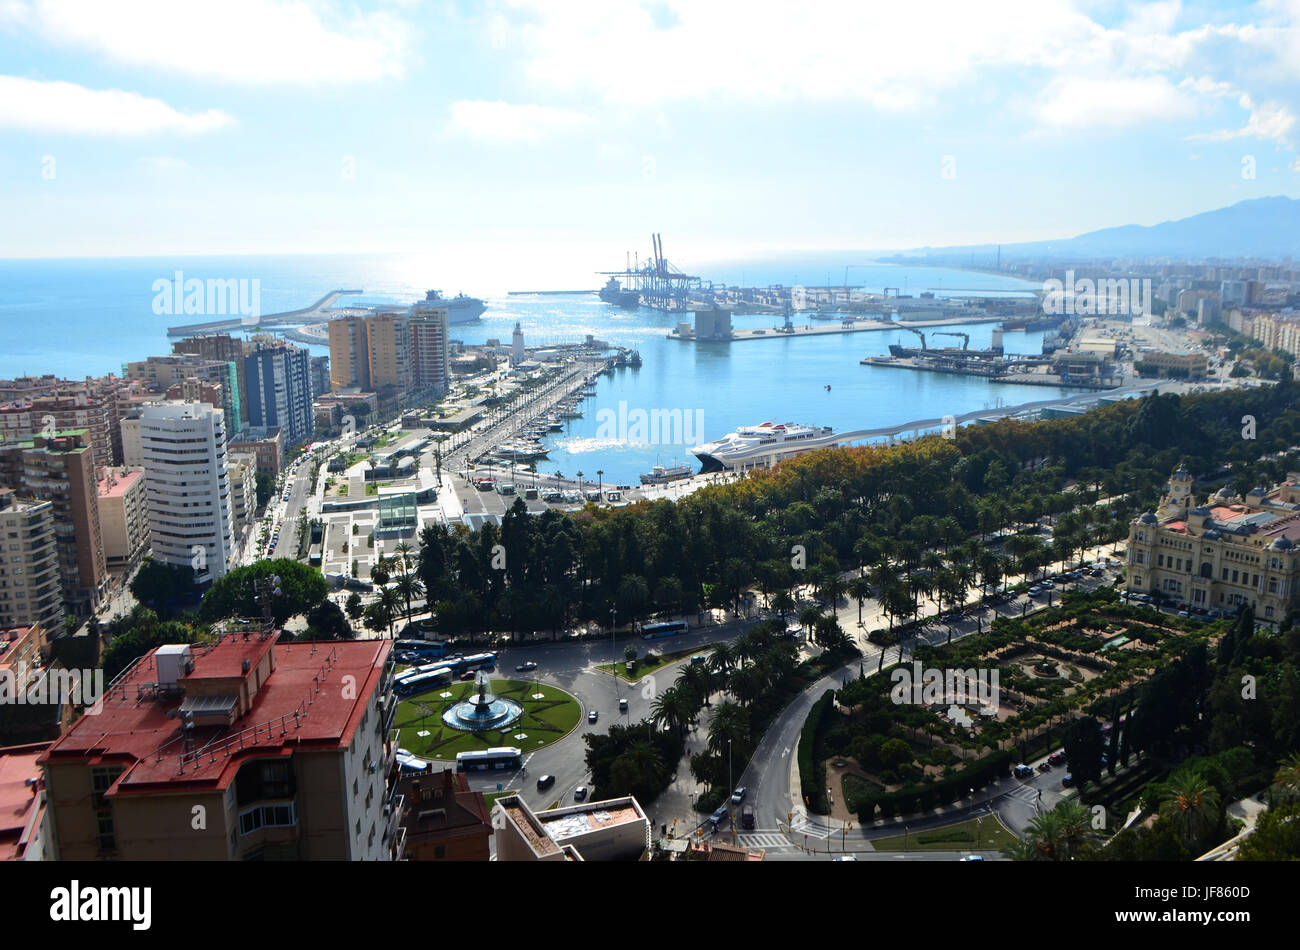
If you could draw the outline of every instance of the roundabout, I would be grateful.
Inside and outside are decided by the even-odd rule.
[[[577,699],[558,687],[525,680],[490,679],[483,675],[478,682],[447,684],[403,700],[398,707],[395,724],[401,747],[420,757],[453,762],[457,754],[503,746],[517,746],[525,755],[565,738],[579,723],[582,710]]]

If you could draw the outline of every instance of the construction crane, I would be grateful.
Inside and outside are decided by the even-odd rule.
[[[965,352],[968,347],[970,337],[967,333],[959,332],[936,332],[932,335],[939,336],[946,336],[961,337],[963,340],[962,351]]]

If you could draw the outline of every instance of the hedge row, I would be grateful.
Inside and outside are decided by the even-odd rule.
[[[801,792],[810,813],[824,815],[831,811],[826,793],[826,776],[824,763],[820,762],[818,757],[819,735],[824,729],[826,719],[832,708],[834,690],[826,690],[813,706],[805,722],[800,738],[798,750],[798,762],[800,774]]]
[[[925,786],[912,785],[895,792],[874,796],[866,796],[858,802],[858,818],[864,824],[874,821],[877,817],[886,819],[918,811],[928,811],[940,805],[946,805],[967,794],[970,789],[982,787],[1008,775],[1017,755],[1012,749],[990,754],[952,776]]]

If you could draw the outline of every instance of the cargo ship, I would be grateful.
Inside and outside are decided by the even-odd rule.
[[[598,295],[602,301],[628,309],[635,309],[639,306],[640,300],[638,291],[623,289],[616,278],[611,277],[600,291]]]

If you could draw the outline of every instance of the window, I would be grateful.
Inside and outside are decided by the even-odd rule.
[[[441,859],[445,857],[445,845],[435,845],[434,855],[435,859]]]

